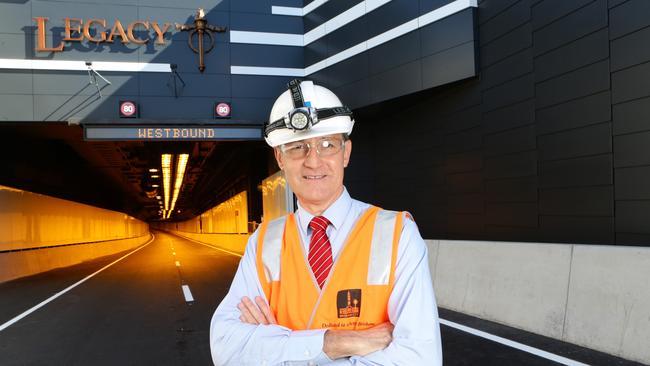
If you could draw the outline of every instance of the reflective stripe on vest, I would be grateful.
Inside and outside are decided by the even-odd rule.
[[[395,226],[395,222],[398,212],[392,211],[382,210],[378,212],[373,232],[368,269],[367,285],[388,285],[390,279],[393,241]]]
[[[279,281],[280,277],[281,250],[283,237],[287,216],[283,216],[270,222],[269,222],[266,233],[263,240],[263,246],[262,259],[265,269],[266,278],[267,282]]]
[[[390,279],[392,256],[392,251],[395,223],[398,213],[397,211],[380,210],[377,215],[373,235],[370,252],[367,280],[367,285],[388,285]],[[286,223],[286,215],[270,222],[263,240],[263,246],[262,259],[265,269],[266,278],[267,282],[279,281],[280,275],[281,250],[284,230]]]

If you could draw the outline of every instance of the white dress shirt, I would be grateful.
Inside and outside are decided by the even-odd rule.
[[[215,365],[406,365],[414,366],[423,365],[442,366],[442,352],[438,316],[428,264],[427,248],[414,222],[405,219],[398,247],[394,287],[388,302],[388,313],[390,321],[394,326],[392,343],[386,348],[362,357],[355,356],[332,361],[322,350],[325,329],[309,330],[294,330],[278,325],[253,325],[239,321],[240,313],[237,305],[245,295],[253,300],[257,296],[266,297],[259,281],[256,268],[257,230],[250,238],[228,293],[216,310],[212,318],[210,330],[210,342],[212,357]],[[347,236],[357,220],[370,205],[353,199],[344,188],[343,194],[322,214],[332,223],[326,231],[332,246],[332,253],[335,262]],[[298,204],[296,216],[304,252],[308,253],[311,231],[309,224],[313,216]]]

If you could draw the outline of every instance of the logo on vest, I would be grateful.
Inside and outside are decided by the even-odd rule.
[[[360,317],[361,301],[361,289],[346,289],[338,292],[337,296],[337,300],[338,318]]]

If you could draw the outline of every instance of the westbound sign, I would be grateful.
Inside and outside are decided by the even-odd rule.
[[[213,126],[123,126],[100,126],[84,125],[84,140],[109,140],[113,141],[120,140],[168,141],[177,141],[181,140],[188,141],[209,140],[213,141],[218,140],[262,140],[262,131],[260,126]]]

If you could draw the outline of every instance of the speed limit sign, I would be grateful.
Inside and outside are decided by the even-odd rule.
[[[230,118],[231,114],[231,107],[230,103],[224,102],[216,102],[214,108],[214,117],[217,118]]]
[[[138,109],[137,104],[133,101],[120,101],[119,104],[119,114],[121,118],[137,118],[138,114]]]

